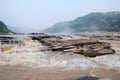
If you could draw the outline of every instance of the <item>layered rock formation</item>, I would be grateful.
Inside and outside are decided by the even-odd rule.
[[[53,52],[58,51],[65,52],[63,53],[67,52],[79,54],[81,54],[88,57],[93,57],[103,55],[109,54],[113,54],[114,52],[114,50],[112,50],[109,43],[101,42],[98,41],[93,39],[94,40],[86,39],[73,39],[71,36],[71,39],[67,39],[67,40],[62,37],[52,35],[48,35],[46,36],[42,36],[32,37],[33,40],[37,40],[39,41],[44,45],[48,46],[48,49],[46,50],[52,50]]]

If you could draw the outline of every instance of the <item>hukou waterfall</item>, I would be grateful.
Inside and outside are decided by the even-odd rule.
[[[120,48],[119,50],[120,44],[120,33],[80,33],[78,34],[71,35],[67,34],[52,34],[22,35],[12,35],[0,36],[0,80],[81,80],[88,77],[91,78],[97,78],[95,79],[90,79],[93,80],[119,80],[120,72]]]

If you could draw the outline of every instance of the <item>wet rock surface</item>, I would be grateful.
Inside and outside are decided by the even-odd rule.
[[[43,44],[49,47],[48,51],[49,50],[52,50],[53,52],[55,51],[70,52],[78,54],[81,54],[88,57],[94,57],[108,54],[112,54],[115,52],[113,51],[115,50],[111,49],[111,47],[109,43],[101,42],[97,40],[93,39],[77,39],[71,38],[73,37],[71,36],[66,36],[68,37],[72,37],[70,38],[72,39],[64,39],[64,37],[55,36],[51,35],[48,35],[46,36],[32,37],[33,40],[37,40],[41,42]]]

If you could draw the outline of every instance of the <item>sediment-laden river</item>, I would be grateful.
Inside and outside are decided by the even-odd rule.
[[[120,79],[119,74],[120,76],[120,60],[119,47],[120,42],[118,40],[117,42],[111,41],[108,40],[107,43],[109,43],[111,44],[111,48],[116,49],[116,53],[112,54],[103,55],[94,57],[87,57],[81,54],[75,54],[72,52],[56,51],[48,50],[51,48],[46,45],[40,42],[42,42],[43,41],[36,40],[27,35],[28,36],[19,36],[12,38],[13,39],[8,38],[9,41],[1,41],[0,50],[0,80],[66,80],[75,79],[77,80],[83,77],[88,76],[100,78],[106,78],[106,80],[118,80]],[[79,37],[77,36],[69,37],[71,36],[62,36],[64,42],[64,40],[75,39],[79,39]],[[102,42],[106,42],[107,41],[106,40],[102,40]],[[48,38],[54,40],[53,35],[52,38]],[[44,39],[45,41],[49,41],[48,39]],[[5,40],[6,40],[6,38],[4,38]]]

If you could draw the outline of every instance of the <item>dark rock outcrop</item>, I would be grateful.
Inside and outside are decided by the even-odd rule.
[[[0,34],[7,34],[13,32],[9,30],[5,24],[1,21],[0,22]]]
[[[62,51],[69,52],[73,52],[77,54],[81,54],[85,56],[92,57],[103,55],[115,53],[114,52],[110,47],[110,44],[102,42],[101,42],[94,40],[90,40],[80,39],[82,40],[79,39],[77,40],[72,40],[58,41],[52,41],[47,43],[51,44],[52,48],[52,51]]]
[[[61,38],[56,36],[50,35],[45,36],[33,37],[32,38],[33,40],[37,40],[44,44],[45,45],[49,47],[48,51],[49,50],[52,50],[54,52],[58,51],[65,52],[71,52],[77,54],[81,54],[88,57],[93,57],[103,55],[109,54],[113,54],[114,52],[114,50],[112,50],[109,43],[102,42],[96,41],[98,40],[83,39],[78,39],[64,40]]]
[[[101,78],[98,77],[86,76],[83,77],[75,79],[70,79],[73,80],[99,80]]]

